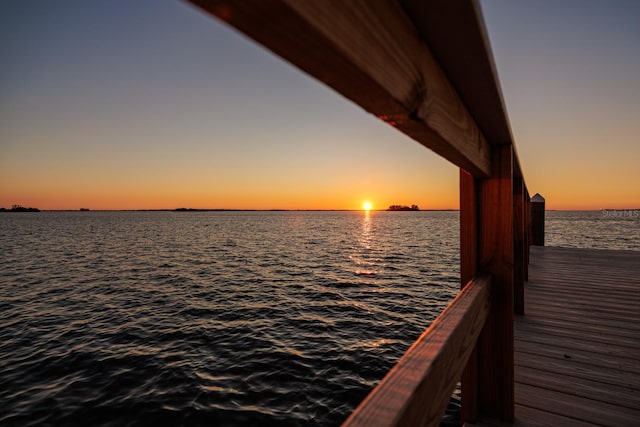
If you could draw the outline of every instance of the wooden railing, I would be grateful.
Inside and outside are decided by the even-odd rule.
[[[523,281],[527,278],[530,199],[514,144],[477,1],[372,0],[326,1],[290,0],[190,0],[194,4],[239,30],[387,123],[460,167],[461,281],[463,288],[458,296],[348,419],[346,425],[437,425],[457,380],[462,379],[462,420],[473,421],[480,414],[509,421],[514,417],[513,313],[524,314]]]
[[[489,313],[490,306],[491,278],[486,275],[470,281],[467,285],[418,339],[379,384],[351,415],[343,425],[364,427],[398,425],[408,426],[439,425],[452,392],[461,375]]]

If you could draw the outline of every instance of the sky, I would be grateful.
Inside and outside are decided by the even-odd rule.
[[[45,209],[172,209],[177,207],[248,209],[360,209],[365,200],[380,210],[392,204],[418,205],[423,209],[458,209],[458,168],[240,34],[180,0],[69,0],[47,1],[2,0],[0,6],[0,208],[17,204]],[[514,138],[529,191],[545,196],[548,209],[640,209],[640,1],[568,0],[485,0],[481,2]]]

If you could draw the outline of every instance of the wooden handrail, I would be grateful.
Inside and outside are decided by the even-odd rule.
[[[437,425],[456,381],[462,376],[462,421],[472,421],[481,415],[512,422],[514,416],[514,354],[513,316],[524,312],[524,282],[528,273],[528,245],[537,242],[532,236],[533,209],[508,122],[478,0],[443,2],[415,0],[379,0],[321,1],[291,0],[187,0],[247,35],[371,113],[460,167],[461,284],[469,284],[415,344],[347,421],[346,425]],[[468,280],[481,274],[490,274],[480,279]]]
[[[491,278],[487,274],[473,279],[454,299],[410,348],[379,384],[358,407],[345,422],[343,426],[353,427],[358,426],[437,426],[441,422],[442,416],[455,386],[458,381],[488,316],[490,305]]]
[[[459,166],[478,176],[490,176],[489,144],[430,51],[415,29],[400,3],[388,0],[382,1],[355,0],[343,1],[264,0],[188,0],[192,3],[236,28],[362,107],[367,111]]]

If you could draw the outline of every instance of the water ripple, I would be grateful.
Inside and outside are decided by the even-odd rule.
[[[0,224],[0,268],[0,400],[0,424],[21,426],[62,425],[336,425],[341,423],[458,291],[457,213],[344,213],[283,212],[219,213],[44,212],[37,215],[3,215]]]

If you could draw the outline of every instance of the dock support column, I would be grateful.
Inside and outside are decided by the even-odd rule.
[[[522,178],[514,177],[513,184],[513,207],[514,229],[514,313],[520,315],[524,315],[524,286],[526,265],[525,242],[526,227],[524,211],[525,202],[524,197],[524,183]]]
[[[544,246],[545,224],[545,199],[537,192],[531,199],[530,223],[531,237],[531,245]]]
[[[529,275],[530,253],[531,238],[530,235],[530,221],[531,199],[528,191],[525,185],[524,204],[524,222],[525,226],[524,235],[525,262],[524,278],[525,282],[529,280],[528,273]]]
[[[478,272],[477,263],[478,259],[477,200],[477,190],[476,179],[469,173],[460,168],[460,237],[461,259],[461,288],[465,287]],[[476,345],[470,356],[461,378],[461,392],[462,396],[461,415],[461,421],[475,422],[478,414],[478,357]]]
[[[488,272],[492,277],[491,309],[484,328],[479,337],[476,348],[470,358],[462,378],[462,420],[474,422],[477,414],[512,422],[514,415],[514,345],[513,328],[514,306],[514,286],[513,149],[510,145],[491,146],[491,158],[492,176],[486,179],[474,178],[462,170],[460,176],[461,260],[461,279],[464,286],[468,279],[479,272]]]

